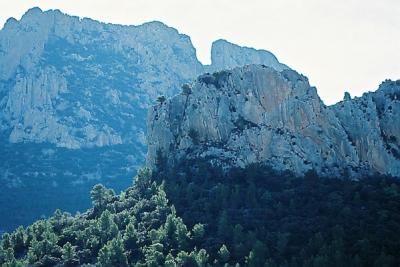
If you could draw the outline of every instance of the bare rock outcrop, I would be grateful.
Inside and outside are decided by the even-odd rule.
[[[272,68],[260,65],[249,65],[228,70],[200,76],[191,86],[190,92],[182,93],[151,109],[148,118],[148,148],[147,164],[155,169],[157,157],[163,156],[171,166],[187,159],[206,159],[225,168],[242,167],[254,163],[262,163],[280,171],[286,170],[302,175],[312,170],[323,176],[350,176],[355,177],[367,173],[379,173],[400,176],[399,142],[400,108],[399,96],[400,90],[399,82],[385,82],[376,93],[369,93],[360,98],[348,99],[328,108],[320,99],[315,88],[310,86],[307,78],[291,70],[278,71]]]

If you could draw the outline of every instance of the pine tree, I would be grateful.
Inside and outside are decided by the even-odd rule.
[[[27,259],[29,264],[34,264],[40,257],[41,259],[42,254],[39,246],[36,237],[34,237],[31,242],[30,245],[27,255]]]
[[[5,262],[4,266],[6,267],[10,267],[15,265],[16,263],[16,262],[14,254],[14,250],[12,248],[8,248],[5,252]]]
[[[107,204],[110,200],[114,194],[113,190],[109,189],[108,189],[101,184],[96,184],[91,191],[91,197],[93,205],[94,208],[96,212],[101,212],[105,209]]]
[[[176,261],[178,265],[178,266],[193,267],[198,267],[197,260],[196,262],[195,254],[193,253],[188,254],[186,251],[180,251],[177,256]]]
[[[27,236],[25,231],[23,227],[19,226],[17,229],[11,236],[11,241],[16,254],[20,253],[21,252],[25,249],[25,247]]]
[[[164,260],[163,249],[164,251],[164,246],[160,243],[154,243],[146,248],[145,251],[145,259],[147,266],[152,266],[156,267],[157,266],[161,266]]]
[[[5,251],[1,245],[0,248],[0,265],[1,267],[3,263],[4,263],[6,259],[6,255]]]
[[[68,218],[71,218],[71,215],[68,213],[62,213],[58,208],[54,213],[50,220],[53,226],[54,232],[58,233],[59,235],[62,229],[68,221]]]
[[[76,249],[77,248],[73,246],[68,242],[63,246],[62,253],[62,258],[65,265],[73,265],[78,263]]]
[[[138,170],[138,174],[135,176],[134,180],[135,188],[137,188],[137,189],[143,197],[147,197],[149,194],[149,187],[150,187],[152,182],[151,179],[151,173],[150,169],[146,168],[143,168]]]
[[[227,263],[229,261],[230,257],[230,253],[225,244],[223,245],[222,245],[218,252],[218,254],[219,258],[222,263]]]
[[[189,233],[186,226],[183,222],[181,218],[176,216],[174,209],[173,208],[171,214],[168,215],[166,221],[164,228],[164,235],[169,246],[172,247],[176,247],[182,250],[186,249],[188,244],[188,235]]]
[[[128,265],[126,256],[124,253],[125,249],[123,245],[123,241],[122,240],[121,235],[118,234],[117,238],[113,239],[111,242],[111,249],[112,261],[114,264],[114,266],[118,266],[123,267]]]
[[[205,228],[203,224],[196,224],[193,226],[192,233],[192,237],[196,244],[199,244],[202,239],[204,236],[205,232]]]
[[[5,235],[4,233],[1,239],[1,245],[4,250],[8,250],[6,249],[11,248],[13,247],[10,234],[9,233],[5,233]]]
[[[138,234],[134,226],[134,224],[130,223],[126,226],[125,232],[123,237],[125,248],[130,251],[136,251],[138,248],[137,242],[138,240]]]
[[[177,267],[177,265],[173,256],[169,253],[165,258],[164,266],[167,267]]]
[[[102,266],[112,266],[111,263],[111,257],[110,246],[107,244],[99,251],[97,260],[101,267]]]
[[[205,267],[208,261],[209,257],[209,256],[206,250],[204,249],[200,249],[196,254],[195,258],[197,263],[199,267]]]
[[[24,267],[27,265],[25,264],[24,263],[19,261],[14,258],[13,259],[2,265],[2,267]]]
[[[176,218],[175,214],[175,210],[173,209],[171,214],[168,215],[164,226],[165,235],[168,240],[168,241],[172,246],[174,245],[173,243],[175,240],[176,225],[175,218]]]
[[[98,258],[98,262],[103,266],[115,266],[124,267],[128,266],[128,263],[126,255],[124,253],[125,249],[123,245],[122,237],[118,234],[118,236],[112,240],[110,241],[100,250]]]
[[[52,232],[50,228],[46,228],[46,230],[43,235],[43,240],[39,242],[38,243],[38,247],[40,248],[41,252],[43,255],[47,255],[58,254],[61,250],[57,243],[58,243],[59,238],[56,234]]]
[[[163,183],[162,185],[158,187],[157,194],[153,195],[151,199],[157,206],[157,208],[166,207],[168,206],[168,201],[166,193],[163,188]]]
[[[105,244],[108,240],[110,240],[116,236],[118,232],[118,228],[114,221],[113,222],[113,218],[111,214],[108,210],[105,210],[101,215],[98,222],[98,227],[100,234],[100,240],[101,244]]]
[[[261,266],[257,264],[259,264],[259,260],[256,257],[254,252],[252,251],[251,250],[249,254],[247,258],[246,256],[246,265],[250,267],[254,267]]]
[[[176,217],[176,238],[178,246],[179,249],[183,250],[187,249],[188,243],[188,231],[186,225],[185,225],[180,217]]]

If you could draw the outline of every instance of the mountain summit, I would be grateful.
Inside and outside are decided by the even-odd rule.
[[[314,171],[323,176],[348,176],[357,177],[363,174],[380,174],[400,176],[400,82],[385,81],[375,93],[366,93],[362,97],[351,99],[347,96],[344,101],[332,106],[326,106],[319,97],[315,88],[310,86],[307,78],[291,70],[278,70],[262,65],[250,65],[229,70],[202,75],[192,84],[190,89],[151,109],[148,118],[148,144],[149,148],[147,163],[153,169],[162,156],[170,167],[183,160],[194,159],[203,159],[226,168],[245,167],[254,163],[267,165],[278,171],[289,171],[302,176],[309,171]]]
[[[147,109],[159,95],[172,96],[179,92],[181,85],[190,81],[202,73],[250,63],[262,63],[279,69],[286,68],[269,52],[240,47],[223,40],[215,42],[212,49],[212,64],[205,66],[200,63],[189,37],[160,22],[150,22],[137,26],[126,26],[102,23],[88,18],[81,18],[67,15],[57,10],[42,11],[38,8],[32,8],[19,21],[10,18],[0,32],[0,152],[0,203],[14,203],[0,206],[0,214],[10,214],[19,209],[19,215],[0,219],[0,229],[30,222],[42,214],[47,216],[57,208],[70,211],[83,210],[89,206],[88,192],[93,185],[100,182],[119,191],[129,186],[138,167],[142,166],[147,149],[146,140],[146,123]]]

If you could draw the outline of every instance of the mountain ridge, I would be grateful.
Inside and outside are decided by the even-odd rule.
[[[309,171],[315,171],[322,176],[338,177],[345,176],[356,177],[374,174],[400,176],[399,137],[399,120],[400,104],[398,97],[400,90],[400,82],[385,81],[375,93],[366,93],[361,97],[352,99],[346,94],[346,100],[327,107],[319,97],[315,87],[310,86],[306,77],[292,70],[277,71],[263,65],[249,65],[229,70],[201,76],[194,82],[190,93],[183,93],[153,107],[149,113],[148,122],[149,128],[147,165],[154,169],[159,156],[165,157],[166,161],[171,167],[183,160],[201,158],[219,164],[225,168],[240,167],[263,163],[278,171],[291,171],[298,175],[303,175]]]
[[[111,48],[119,50],[120,46],[129,45],[124,39],[128,37],[126,34],[131,34],[130,30],[138,30],[137,36],[141,32],[146,32],[146,39],[155,32],[166,31],[180,38],[186,48],[182,47],[176,49],[185,49],[177,51],[190,51],[191,55],[186,56],[187,61],[184,65],[194,65],[194,68],[181,67],[177,70],[183,77],[182,81],[193,79],[202,73],[209,71],[221,70],[225,64],[228,68],[234,65],[242,65],[244,61],[259,63],[265,61],[280,69],[288,67],[279,63],[273,54],[264,50],[257,50],[249,48],[242,48],[238,46],[221,39],[214,42],[211,54],[214,55],[222,52],[226,56],[213,57],[211,65],[202,66],[195,55],[195,49],[191,44],[189,36],[180,34],[177,30],[166,25],[160,22],[150,22],[135,26],[125,26],[113,24],[99,23],[93,20],[85,18],[72,17],[64,14],[58,10],[42,11],[38,8],[33,8],[23,15],[20,21],[15,25],[16,29],[12,25],[6,24],[0,37],[0,41],[6,39],[1,46],[2,50],[12,49],[0,58],[0,66],[3,62],[5,72],[0,73],[2,80],[9,80],[12,75],[23,75],[18,72],[18,68],[23,68],[19,71],[30,73],[40,64],[41,56],[46,49],[46,45],[50,40],[54,36],[65,39],[69,42],[77,42],[83,45],[91,42],[98,37],[89,35],[80,40],[74,40],[74,30],[80,22],[84,26],[78,27],[78,31],[87,31],[98,30],[103,27],[101,30],[107,32],[107,27],[125,28],[129,31],[118,37],[122,44]],[[151,94],[151,98],[144,101],[150,103],[150,99],[154,99],[161,94],[171,95],[177,92],[175,86],[165,85],[170,88],[160,88],[157,86],[151,88],[147,85],[149,80],[141,79],[140,91],[144,91]],[[54,76],[55,80],[61,80],[61,85],[54,84],[51,89],[60,87],[61,93],[67,90],[67,81],[63,81],[64,78],[62,74],[58,75],[57,70],[54,70],[52,62],[50,64],[50,69],[47,67],[49,63],[46,62],[45,75],[50,76],[50,80]],[[11,47],[5,43],[10,43],[7,33],[13,34],[17,30],[24,31],[18,42]],[[79,148],[79,144],[73,140],[68,141],[63,145],[63,142],[46,140],[68,148]],[[71,58],[80,61],[85,61],[89,59],[72,53]],[[44,27],[41,32],[35,31],[31,33],[31,24],[35,24],[40,29]],[[152,57],[154,57],[156,51],[152,51],[153,55],[146,57],[151,60],[146,64],[154,64]],[[241,50],[248,54],[244,58],[238,59]],[[39,34],[35,41],[27,42],[24,38],[30,39]],[[54,92],[54,96],[44,96],[45,98],[50,99],[58,96],[58,92]],[[161,33],[160,39],[164,41],[168,40],[164,33]],[[13,113],[19,107],[6,107]],[[18,141],[17,134],[13,134],[12,142]],[[44,95],[49,89],[37,94]],[[137,64],[141,64],[141,59],[137,58]],[[16,118],[21,117],[22,114],[16,114]],[[18,100],[22,96],[13,96]],[[28,142],[31,138],[27,136],[25,138]],[[234,50],[233,55],[229,54],[232,49]],[[18,25],[22,25],[22,29],[17,28]],[[147,49],[145,48],[135,47],[138,49]],[[176,90],[173,92],[168,92],[168,90]],[[17,51],[22,51],[19,56]],[[263,55],[258,58],[258,53]],[[19,108],[24,108],[22,103]],[[143,51],[148,55],[149,51]],[[105,38],[109,38],[106,33]],[[65,18],[69,21],[64,22]],[[118,141],[115,143],[122,143]]]

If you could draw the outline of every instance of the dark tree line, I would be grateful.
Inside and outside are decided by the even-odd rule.
[[[400,184],[398,180],[388,177],[367,177],[360,181],[332,178],[321,178],[312,173],[298,179],[287,173],[276,173],[263,166],[251,166],[226,173],[202,161],[187,161],[173,169],[166,169],[160,164],[157,172],[152,174],[146,169],[141,170],[135,179],[135,184],[119,195],[101,185],[95,186],[91,193],[93,207],[83,214],[73,215],[56,211],[52,217],[3,235],[0,242],[0,266],[269,266],[311,266],[400,266]]]
[[[378,176],[366,177],[358,181],[351,180],[347,178],[321,178],[311,172],[304,177],[299,178],[287,173],[277,173],[265,166],[253,165],[243,169],[237,169],[224,174],[219,168],[214,168],[204,161],[186,161],[172,170],[165,170],[161,163],[153,180],[165,181],[165,189],[170,200],[175,206],[178,213],[189,227],[197,223],[205,224],[207,234],[198,245],[207,249],[211,258],[218,258],[220,246],[225,246],[229,253],[228,264],[233,265],[237,263],[248,266],[400,266],[400,182],[396,178]]]

